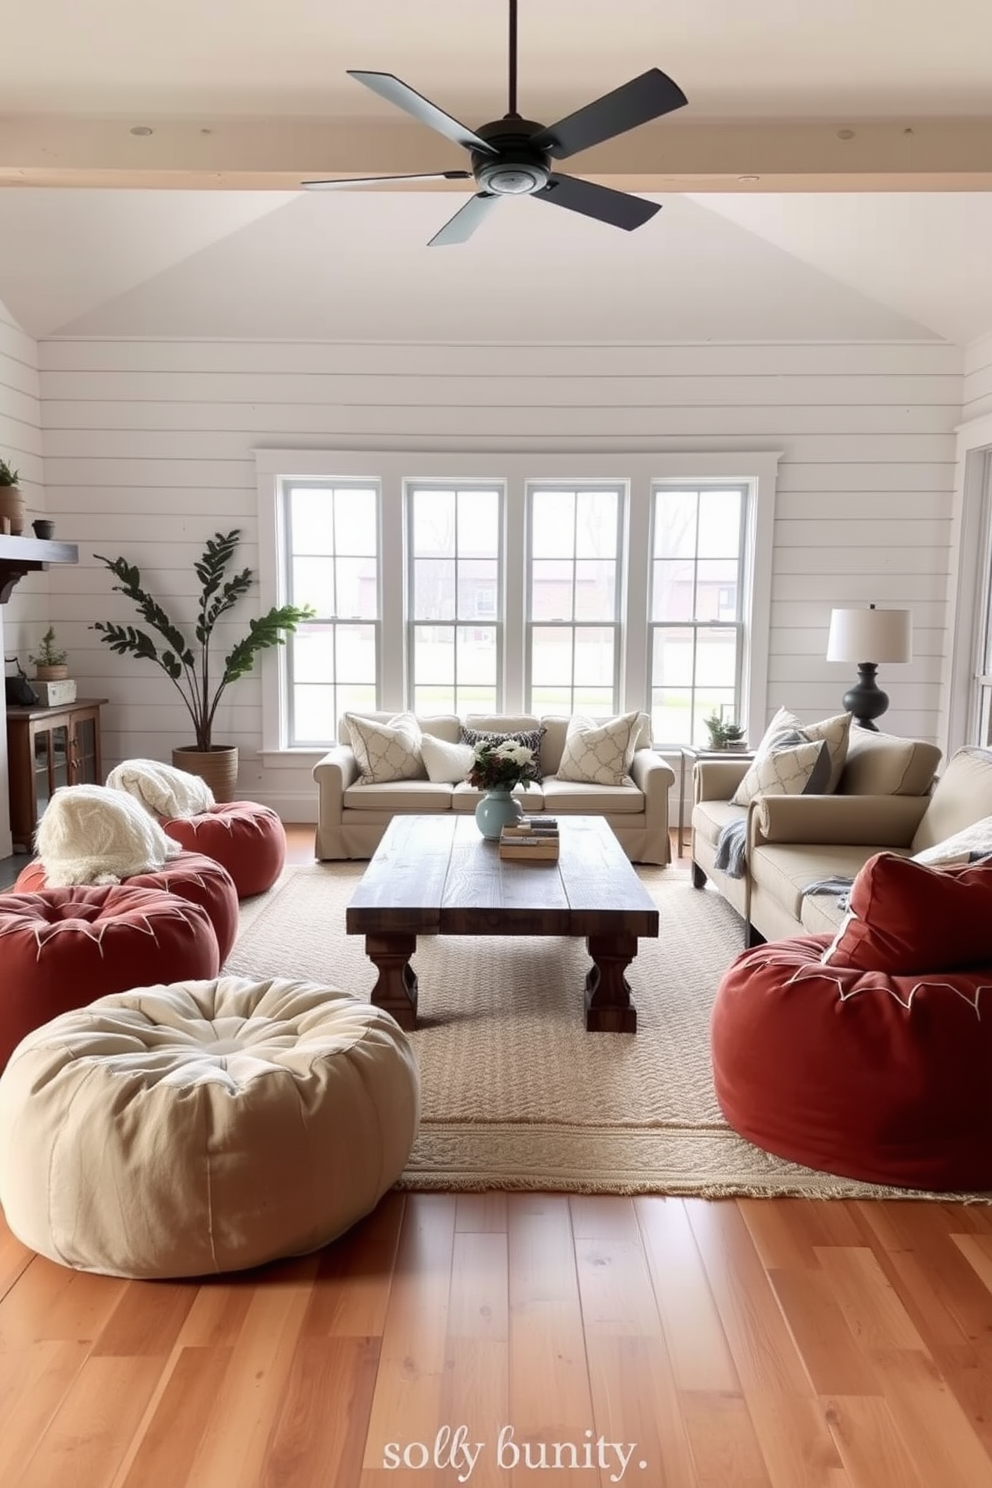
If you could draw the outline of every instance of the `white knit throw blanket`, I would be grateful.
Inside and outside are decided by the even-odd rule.
[[[184,818],[199,814],[215,804],[213,792],[201,778],[157,761],[144,759],[128,759],[112,770],[106,780],[107,787],[125,792],[138,800],[150,811],[161,817]]]
[[[63,787],[55,791],[38,825],[34,841],[50,887],[84,884],[113,884],[140,873],[157,871],[182,851],[180,843],[167,836],[159,824],[140,803],[128,795],[96,784]]]

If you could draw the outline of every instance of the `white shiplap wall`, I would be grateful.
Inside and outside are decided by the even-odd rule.
[[[965,350],[964,361],[963,406],[962,421],[968,423],[992,413],[992,334],[973,341]]]
[[[243,561],[258,571],[255,448],[583,452],[783,450],[775,526],[768,709],[784,702],[809,719],[839,710],[841,694],[855,678],[823,658],[831,605],[866,603],[913,607],[917,657],[879,679],[893,697],[887,720],[894,732],[937,737],[957,423],[962,409],[962,352],[953,346],[928,344],[513,346],[194,341],[51,340],[40,347],[48,503],[61,536],[80,545],[80,565],[50,574],[52,617],[69,647],[81,690],[113,700],[106,711],[106,763],[131,755],[166,757],[188,734],[181,705],[161,672],[110,654],[85,627],[95,617],[133,618],[92,553],[123,554],[140,565],[152,591],[184,619],[192,607],[191,563],[211,531],[239,526],[244,532]],[[309,765],[262,764],[259,683],[252,677],[234,687],[216,733],[242,747],[241,789],[273,803],[289,820],[313,819]]]
[[[44,509],[44,482],[37,345],[18,325],[0,302],[0,455],[19,473],[18,486],[25,493],[30,516]],[[0,607],[0,644],[3,656],[18,655],[27,670],[27,652],[39,633],[35,623],[46,609],[46,575],[39,573],[22,577],[7,604]],[[0,857],[10,853],[9,815],[7,791],[6,730],[0,737]]]

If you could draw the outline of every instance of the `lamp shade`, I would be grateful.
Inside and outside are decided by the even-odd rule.
[[[881,610],[872,606],[865,608],[833,609],[831,613],[826,660],[842,662],[908,662],[912,657],[912,612],[904,609]]]

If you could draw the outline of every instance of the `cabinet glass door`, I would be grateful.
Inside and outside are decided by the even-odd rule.
[[[73,784],[91,783],[98,783],[96,760],[96,722],[93,718],[79,719],[75,724],[74,735],[73,762]]]
[[[69,732],[67,724],[37,731],[34,737],[34,760],[36,813],[39,818],[55,789],[71,783],[70,770]]]

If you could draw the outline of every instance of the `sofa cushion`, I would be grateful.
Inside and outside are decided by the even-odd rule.
[[[851,729],[847,757],[838,788],[841,794],[864,795],[925,795],[930,787],[942,753],[938,747],[924,741],[897,737],[868,730],[856,726]]]
[[[381,813],[418,814],[450,810],[453,787],[449,784],[433,783],[425,779],[407,780],[367,785],[355,783],[343,792],[342,802],[344,809]]]
[[[911,843],[911,853],[916,854],[935,845],[984,817],[992,814],[992,751],[970,746],[956,751],[936,785]]]
[[[424,778],[425,772],[420,746],[421,738],[420,724],[412,713],[403,713],[392,716],[385,722],[349,712],[346,716],[353,751],[359,767],[359,785],[381,784],[406,779]]]
[[[822,794],[826,792],[831,770],[829,748],[826,740],[793,743],[790,747],[775,747],[755,758],[732,798],[732,804],[744,806],[761,794]],[[793,739],[794,735],[784,736]]]
[[[992,866],[976,864],[934,868],[910,859],[881,852],[867,861],[856,877],[850,893],[848,914],[831,944],[823,951],[823,963],[885,973],[892,976],[923,974],[973,967],[992,967]]]
[[[539,725],[533,728],[500,732],[484,730],[466,726],[462,727],[462,742],[474,748],[481,743],[497,744],[514,743],[532,751],[532,759],[523,769],[523,778],[541,783],[540,756],[541,740],[544,729]]]
[[[609,815],[642,813],[645,808],[644,793],[634,785],[624,787],[604,786],[586,782],[563,781],[557,777],[548,777],[542,782],[547,813],[598,814]]]
[[[464,780],[473,763],[474,751],[469,744],[448,742],[424,731],[421,737],[421,754],[430,782],[454,784]]]
[[[610,787],[629,786],[633,784],[630,772],[641,715],[636,711],[599,723],[578,714],[570,720],[557,774],[558,780],[587,783]]]

